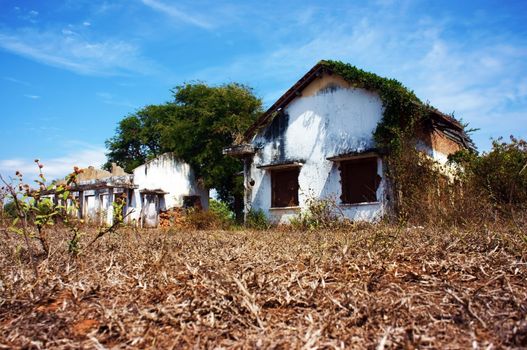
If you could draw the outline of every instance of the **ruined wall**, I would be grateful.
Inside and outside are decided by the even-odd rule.
[[[118,196],[125,192],[129,191],[122,187],[129,187],[132,183],[132,176],[128,174],[120,176],[112,176],[104,178],[79,181],[78,184],[86,189],[76,192],[79,200],[80,210],[80,214],[83,219],[89,222],[94,223],[111,225],[113,222],[113,208],[112,204]]]
[[[444,135],[441,131],[432,129],[429,125],[428,127],[423,126],[416,131],[416,137],[418,141],[417,145],[417,149],[425,153],[441,165],[446,172],[450,172],[449,168],[447,165],[449,155],[463,149],[463,147]]]
[[[339,77],[326,75],[312,83],[284,109],[283,113],[275,118],[269,126],[256,135],[252,142],[257,150],[250,168],[251,185],[250,192],[250,199],[245,208],[262,209],[272,221],[284,223],[306,206],[306,200],[313,197],[334,197],[338,203],[341,192],[340,175],[338,164],[325,158],[352,152],[362,152],[374,147],[373,133],[383,114],[382,103],[378,95],[367,90],[354,88]],[[271,208],[271,179],[269,170],[258,169],[263,165],[285,163],[293,161],[303,163],[299,176],[299,208]],[[355,220],[376,220],[383,214],[384,180],[382,180],[376,196],[381,200],[376,203],[340,206],[346,216]],[[382,163],[379,159],[378,172],[382,178]]]
[[[178,160],[172,154],[166,153],[138,167],[133,171],[134,183],[138,188],[134,190],[131,202],[131,207],[135,209],[131,217],[139,220],[141,208],[141,201],[140,194],[141,190],[159,190],[168,192],[160,202],[160,209],[163,210],[183,206],[183,196],[196,195],[200,196],[203,208],[207,209],[209,195],[208,191],[199,186],[189,165]]]
[[[448,155],[457,152],[463,148],[457,143],[446,137],[445,135],[438,131],[433,131],[430,136],[432,148],[433,158],[441,164],[445,164],[448,160]]]

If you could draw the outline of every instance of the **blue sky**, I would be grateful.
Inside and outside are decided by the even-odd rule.
[[[402,82],[422,99],[480,129],[473,136],[480,150],[488,150],[491,137],[515,135],[527,139],[527,1],[242,1],[238,2],[145,0],[110,1],[82,0],[52,1],[0,1],[0,100],[2,105],[0,135],[0,174],[11,175],[17,170],[34,175],[34,158],[41,158],[49,178],[62,176],[74,166],[101,165],[104,161],[104,141],[113,135],[118,121],[142,106],[165,102],[171,99],[170,88],[187,81],[200,80],[215,84],[235,81],[251,85],[268,106],[320,59],[336,59]]]

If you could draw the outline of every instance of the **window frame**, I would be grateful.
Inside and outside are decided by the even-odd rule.
[[[344,158],[338,160],[338,168],[340,176],[341,192],[340,198],[341,202],[341,205],[357,205],[375,203],[379,202],[378,194],[377,193],[382,179],[379,173],[379,157],[376,155],[366,155],[364,156],[359,156]],[[353,173],[358,172],[351,169],[355,166],[353,165],[361,167],[367,171],[371,171],[372,177],[364,177],[363,174],[362,184],[357,184],[353,178]],[[353,186],[364,187],[361,189],[353,189]],[[371,170],[366,169],[368,166],[372,166]],[[362,200],[357,199],[357,197],[362,197]],[[361,180],[359,175],[358,181]],[[369,192],[366,191],[369,187]],[[374,191],[371,190],[373,187]]]
[[[300,189],[299,178],[301,166],[290,166],[279,167],[273,168],[269,168],[270,175],[271,181],[271,209],[275,209],[294,208],[299,207],[299,191]],[[288,173],[293,174],[293,172],[297,174],[293,175],[296,180],[295,188],[291,191],[290,195],[286,195],[286,197],[292,197],[293,202],[284,203],[278,202],[281,197],[278,197],[276,192],[278,191],[277,187],[278,185],[287,186],[283,184],[283,174]],[[281,174],[282,178],[279,177]]]

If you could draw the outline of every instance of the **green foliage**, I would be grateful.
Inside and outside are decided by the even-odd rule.
[[[125,172],[132,172],[133,169],[143,164],[148,160],[157,156],[168,150],[161,145],[161,132],[170,120],[171,116],[175,114],[175,107],[172,103],[162,105],[153,105],[147,106],[133,114],[129,115],[119,122],[115,136],[106,141],[106,145],[109,150],[108,156],[108,161],[104,167],[108,169],[111,167],[111,163],[115,162],[124,168]]]
[[[493,141],[491,151],[480,156],[466,151],[456,153],[450,157],[450,161],[459,165],[464,170],[462,174],[467,182],[474,186],[480,191],[486,194],[490,201],[497,205],[514,205],[527,206],[527,141],[510,136],[510,142],[504,142],[502,138]]]
[[[261,209],[255,210],[251,209],[247,214],[246,220],[245,223],[246,227],[253,229],[260,230],[265,230],[270,229],[271,225],[268,219],[265,214]]]
[[[68,252],[73,255],[75,256],[79,254],[81,250],[80,239],[82,235],[82,234],[77,226],[72,226],[71,229],[72,236],[70,240],[68,240]]]
[[[234,224],[235,215],[234,213],[225,202],[220,201],[213,199],[212,198],[209,202],[209,211],[215,215],[222,221],[226,223],[229,223]]]
[[[113,223],[116,224],[120,224],[124,222],[124,209],[126,205],[126,198],[127,200],[126,194],[122,194],[116,197],[115,199],[112,203],[113,213]]]
[[[14,201],[10,201],[6,203],[5,203],[3,207],[3,213],[4,213],[6,217],[13,219],[17,217],[16,206],[15,202]]]
[[[43,166],[37,158],[35,162],[39,170],[39,178],[34,182],[38,185],[37,189],[33,189],[23,181],[23,176],[20,172],[16,171],[16,178],[17,184],[8,183],[0,175],[0,180],[6,185],[2,189],[8,196],[11,201],[9,207],[12,211],[11,215],[14,217],[10,226],[9,231],[23,236],[32,262],[33,262],[32,251],[29,240],[35,238],[40,242],[42,248],[46,254],[50,254],[47,236],[47,227],[54,225],[57,218],[61,218],[68,228],[72,221],[67,212],[65,204],[69,200],[74,201],[70,192],[70,186],[76,182],[77,176],[80,172],[76,167],[74,172],[67,176],[64,184],[57,185],[53,183],[49,185],[46,184],[46,179],[42,172]],[[61,200],[64,204],[55,203],[48,195],[52,193],[60,202]],[[35,277],[39,274],[34,264]]]
[[[209,203],[209,210],[205,211],[197,208],[190,208],[187,212],[185,218],[185,225],[190,228],[199,230],[222,229],[228,229],[234,226],[234,214],[226,203],[212,199]]]
[[[174,101],[156,106],[148,106],[127,117],[120,122],[115,136],[107,141],[108,153],[108,162],[115,162],[130,171],[150,158],[166,152],[172,152],[179,158],[191,165],[196,175],[203,183],[205,187],[217,189],[220,199],[234,207],[235,198],[240,199],[243,192],[242,180],[235,174],[243,169],[240,161],[222,154],[223,148],[231,145],[237,136],[243,133],[256,119],[261,112],[261,100],[255,96],[249,87],[234,83],[213,87],[200,83],[189,83],[175,87],[173,92]]]
[[[412,147],[405,145],[406,151],[386,159],[392,185],[393,208],[400,221],[420,224],[438,217],[439,206],[443,203],[439,200],[448,184],[448,179],[443,175],[442,170],[439,164],[425,154]]]

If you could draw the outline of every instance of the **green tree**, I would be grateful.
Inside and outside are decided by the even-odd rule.
[[[108,160],[104,167],[109,169],[113,161],[123,167],[125,171],[129,172],[149,159],[157,156],[166,151],[163,148],[160,142],[161,138],[161,132],[163,128],[169,120],[170,115],[174,113],[174,104],[165,104],[163,105],[153,105],[147,106],[121,120],[117,128],[115,136],[106,141],[106,145],[109,150],[107,154]]]
[[[172,90],[174,101],[160,105],[148,106],[125,118],[119,124],[115,136],[107,141],[109,163],[114,161],[129,171],[149,159],[165,152],[171,152],[189,164],[206,187],[216,189],[221,200],[228,202],[237,213],[241,213],[243,189],[242,178],[235,175],[243,169],[240,161],[222,154],[223,148],[228,146],[252,124],[262,111],[262,103],[248,86],[234,83],[213,87],[203,83],[188,83],[178,86]]]

